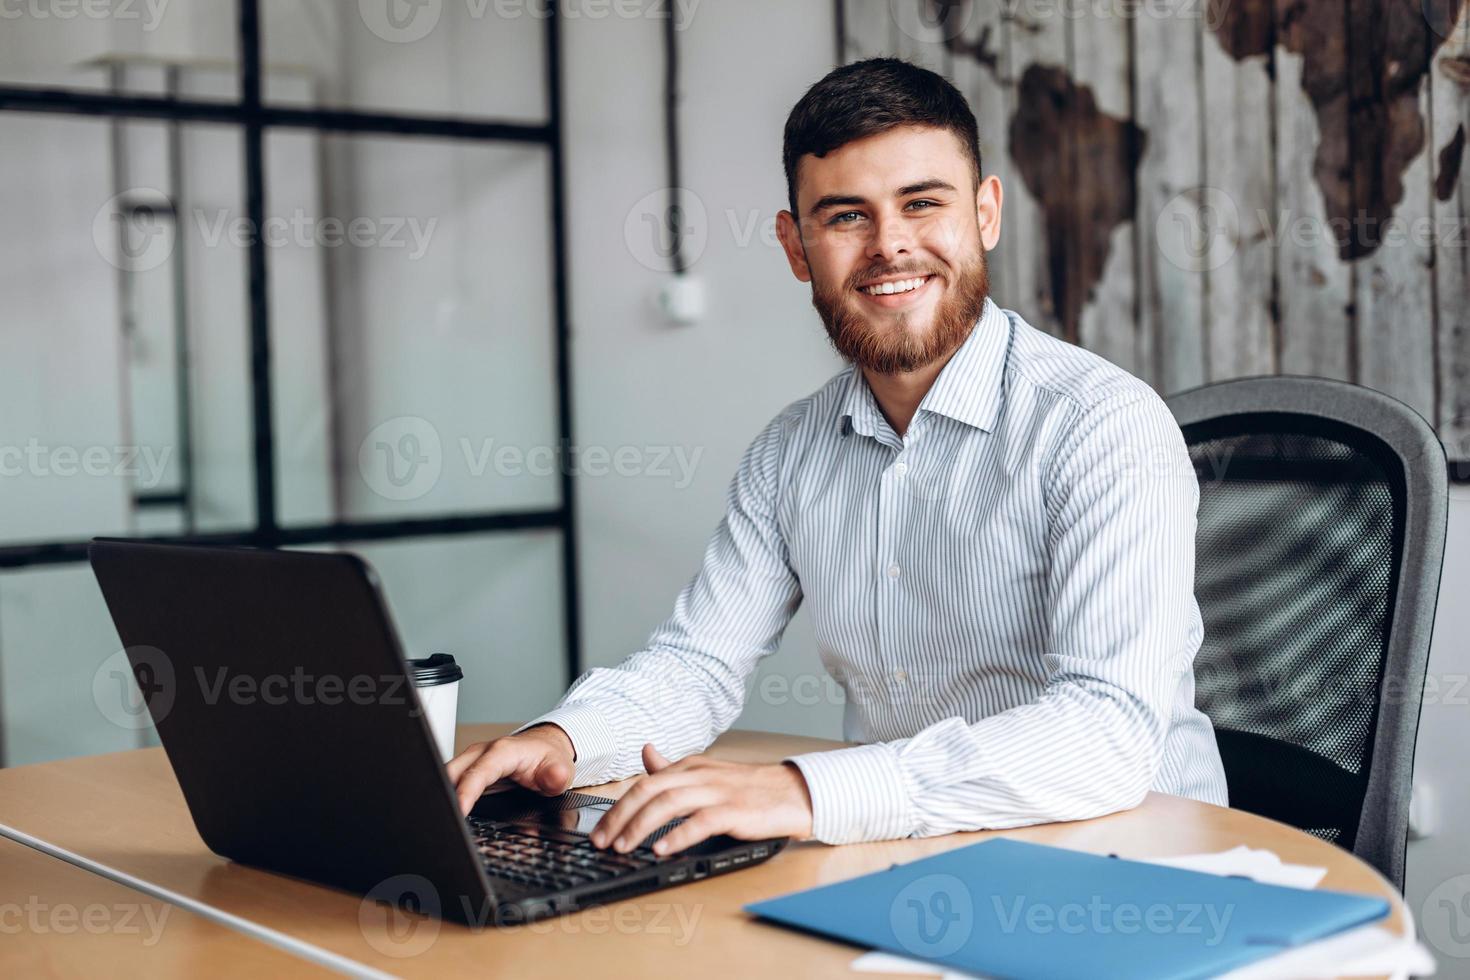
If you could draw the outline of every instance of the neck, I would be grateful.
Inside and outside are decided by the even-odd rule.
[[[887,374],[879,373],[864,366],[862,370],[883,415],[893,429],[900,437],[904,436],[921,401],[954,352],[912,371]]]

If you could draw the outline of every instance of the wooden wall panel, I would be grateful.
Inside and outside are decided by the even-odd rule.
[[[1203,128],[1203,181],[1209,190],[1205,215],[1209,245],[1204,264],[1204,319],[1205,357],[1209,381],[1275,373],[1277,360],[1274,269],[1275,255],[1270,238],[1275,200],[1275,120],[1270,74],[1274,57],[1274,27],[1269,6],[1253,7],[1231,1],[1206,7],[1205,35],[1201,43],[1202,95],[1206,124]]]
[[[1438,427],[1450,459],[1470,462],[1470,169],[1466,168],[1465,145],[1470,138],[1470,4],[1455,18],[1450,5],[1441,4],[1430,28],[1442,32],[1445,41],[1435,57],[1429,77],[1432,126],[1428,151],[1433,175],[1433,208],[1435,236],[1435,277],[1437,386],[1439,394]],[[1462,477],[1470,479],[1470,465],[1464,465]]]
[[[888,3],[871,0],[835,0],[843,6],[844,46],[844,64],[870,57],[895,55],[897,48],[897,25],[890,12]]]
[[[1008,85],[1002,75],[1002,39],[1005,31],[1002,17],[1005,0],[975,0],[967,6],[961,28],[950,40],[952,59],[951,80],[967,98],[977,119],[983,174],[996,176],[1001,183],[1003,196],[1001,236],[996,248],[987,255],[992,294],[998,298],[1020,295],[1015,268],[1019,245],[1011,238],[1017,222],[1011,209],[1012,194],[1021,181],[1011,162],[1008,150]]]
[[[993,293],[1039,328],[1081,343],[1147,380],[1164,394],[1231,377],[1276,373],[1340,377],[1384,390],[1421,411],[1438,426],[1452,459],[1470,459],[1470,174],[1463,165],[1470,118],[1470,0],[1166,0],[1081,4],[1066,0],[842,0],[846,59],[893,53],[944,73],[967,95],[980,123],[984,170],[999,176],[1006,192],[1001,243],[990,256]],[[1118,146],[1130,142],[1136,155],[1119,166]],[[1132,220],[1115,214],[1125,200]]]
[[[1098,4],[1087,10],[1089,14],[1069,21],[1069,66],[1074,83],[1089,90],[1098,113],[1130,123],[1124,133],[1118,126],[1099,126],[1080,119],[1076,129],[1080,137],[1069,147],[1074,155],[1073,174],[1079,188],[1096,187],[1096,194],[1078,194],[1072,241],[1085,242],[1089,226],[1102,223],[1107,229],[1106,256],[1088,255],[1084,249],[1074,249],[1066,271],[1087,283],[1087,296],[1079,317],[1078,342],[1135,374],[1143,369],[1138,335],[1136,267],[1139,247],[1135,226],[1136,202],[1124,202],[1120,213],[1109,212],[1105,200],[1135,196],[1137,163],[1147,138],[1132,126],[1132,89],[1131,24],[1121,4]],[[1093,178],[1104,174],[1112,176],[1099,182]]]
[[[1434,381],[1433,245],[1428,142],[1429,94],[1423,79],[1429,40],[1428,24],[1418,3],[1348,0],[1349,22],[1351,120],[1350,125],[1354,215],[1367,218],[1353,233],[1353,247],[1363,256],[1355,260],[1356,275],[1354,299],[1358,382],[1405,401],[1428,419],[1435,419]],[[1420,59],[1416,69],[1408,59]]]
[[[1205,382],[1204,307],[1204,210],[1210,204],[1202,195],[1203,182],[1200,72],[1203,19],[1197,15],[1199,3],[1180,2],[1144,5],[1156,12],[1134,19],[1134,49],[1141,61],[1135,71],[1134,111],[1137,124],[1147,135],[1148,143],[1139,164],[1137,229],[1142,240],[1138,268],[1141,353],[1150,370],[1142,376],[1165,394],[1193,387]]]
[[[1016,292],[1009,304],[1032,325],[1060,337],[1066,333],[1053,300],[1053,257],[1048,250],[1046,217],[1035,190],[1028,187],[1016,156],[1016,128],[1030,117],[1023,106],[1027,69],[1067,69],[1066,23],[1059,4],[1041,3],[1027,4],[1004,0],[1002,75],[1004,79],[1007,111],[1007,152],[1020,179],[1013,180],[1007,192],[1005,228]]]
[[[1279,0],[1276,19],[1278,38],[1274,100],[1277,124],[1277,163],[1275,226],[1281,373],[1353,380],[1355,361],[1350,309],[1352,289],[1352,268],[1338,259],[1338,246],[1329,227],[1323,195],[1315,177],[1316,157],[1322,132],[1319,116],[1304,90],[1305,60],[1299,49],[1329,43],[1309,31],[1309,25],[1286,19],[1294,0]],[[1328,120],[1328,129],[1346,129],[1346,101],[1322,108],[1320,115]]]

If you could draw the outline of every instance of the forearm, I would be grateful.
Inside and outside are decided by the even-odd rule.
[[[568,733],[574,747],[576,768],[573,784],[579,786],[619,779],[642,772],[641,746],[652,741],[663,754],[675,759],[702,751],[739,716],[744,696],[743,677],[717,656],[665,649],[642,650],[614,667],[593,669],[582,676],[552,710],[519,728],[552,722]]]
[[[1099,685],[1068,684],[1031,703],[971,724],[957,717],[938,722],[907,739],[792,757],[806,780],[813,801],[813,836],[831,844],[1009,827],[1098,816],[1137,805],[1151,786],[1162,755],[1165,721],[1156,710],[1122,690]]]

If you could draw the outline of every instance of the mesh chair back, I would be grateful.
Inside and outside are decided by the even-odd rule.
[[[1423,419],[1402,403],[1366,388],[1321,379],[1274,377],[1226,382],[1175,395],[1168,401],[1182,427],[1200,485],[1195,589],[1206,629],[1196,664],[1197,704],[1215,723],[1232,806],[1280,820],[1360,854],[1401,889],[1413,752],[1443,551],[1447,502],[1447,479],[1442,448]]]

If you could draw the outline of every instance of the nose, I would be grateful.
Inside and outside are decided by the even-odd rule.
[[[898,256],[910,254],[911,242],[910,230],[899,215],[880,215],[875,217],[872,227],[872,237],[868,249],[868,258],[890,264],[894,263]]]

